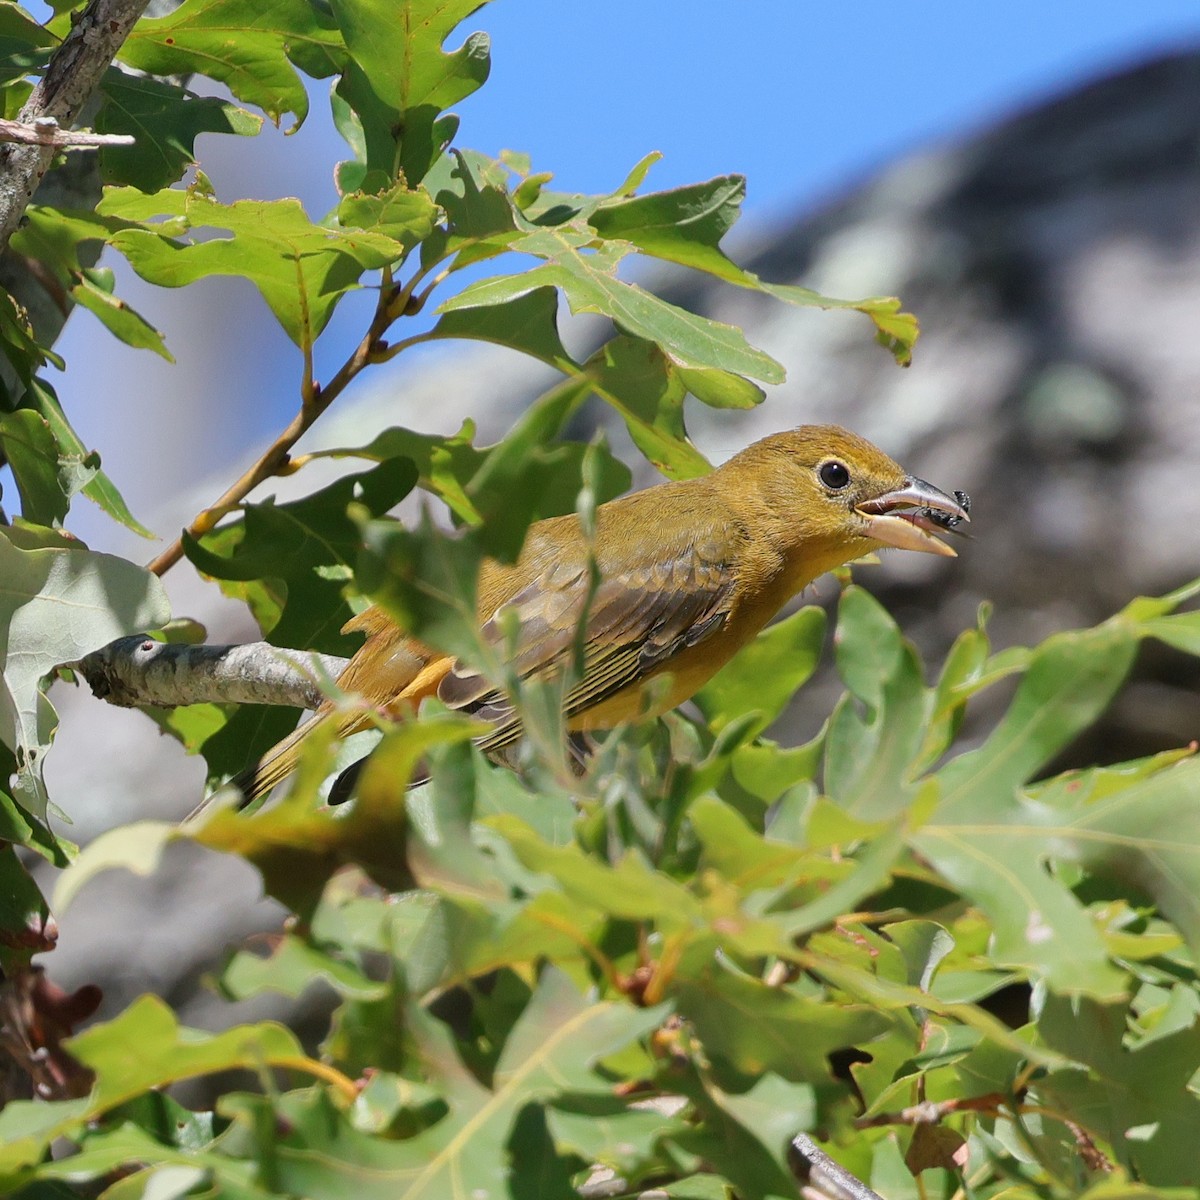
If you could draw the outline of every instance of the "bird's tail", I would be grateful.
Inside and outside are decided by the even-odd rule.
[[[225,786],[241,792],[235,806],[238,812],[265,795],[296,770],[302,751],[302,744],[321,724],[333,721],[336,725],[336,736],[343,738],[370,726],[370,720],[360,712],[338,710],[331,706],[324,706],[275,745],[256,763],[233,776]],[[435,693],[441,679],[453,667],[453,659],[439,655],[434,661],[426,663],[387,706],[393,713],[415,712],[423,699]],[[338,802],[346,799],[356,776],[352,775],[337,792]],[[187,819],[192,819],[205,809],[218,793],[213,793],[193,809]]]
[[[265,795],[295,771],[299,761],[304,740],[334,715],[331,710],[319,711],[278,742],[260,759],[231,778],[227,785],[240,791],[241,795],[236,807],[241,810]]]
[[[188,815],[189,820],[197,816],[208,807],[215,797],[226,788],[233,788],[241,794],[234,807],[239,812],[269,792],[291,774],[297,767],[305,739],[322,723],[334,716],[333,709],[320,710],[273,746],[263,757],[231,778],[224,787],[204,798]]]

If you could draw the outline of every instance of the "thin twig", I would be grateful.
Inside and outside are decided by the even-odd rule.
[[[1076,1122],[1064,1118],[1063,1122],[1074,1138],[1082,1160],[1088,1169],[1100,1173],[1112,1173],[1116,1170],[1113,1163],[1097,1145],[1091,1134]]]
[[[291,474],[290,452],[296,443],[365,367],[378,360],[380,342],[392,320],[388,313],[389,292],[385,291],[381,295],[369,328],[359,344],[326,385],[312,379],[311,350],[306,350],[301,385],[301,407],[286,427],[252,466],[215,501],[195,516],[183,533],[195,539],[214,528],[220,519],[237,506],[259,484],[270,478]],[[179,561],[183,554],[183,534],[146,565],[149,571],[161,576]],[[410,344],[424,338],[411,338]]]
[[[255,487],[269,478],[289,475],[294,469],[290,449],[366,366],[390,360],[400,350],[430,339],[428,333],[406,338],[394,348],[387,347],[383,336],[398,318],[420,312],[433,289],[446,278],[449,268],[439,272],[417,298],[413,291],[436,269],[437,261],[419,266],[405,284],[395,286],[390,266],[383,269],[379,296],[369,328],[357,347],[324,386],[313,377],[312,345],[304,347],[299,411],[257,461],[214,502],[195,516],[183,533],[194,538],[210,531],[221,518],[243,501]],[[161,576],[183,557],[183,534],[146,565],[148,570]]]
[[[113,145],[134,145],[135,139],[132,135],[120,134],[100,134],[89,131],[75,131],[63,129],[54,117],[41,117],[30,126],[17,121],[0,118],[0,142],[31,146],[49,146],[56,149],[69,150],[91,149]]]
[[[429,340],[429,335],[425,333],[411,336],[400,340],[376,351],[373,356],[373,361],[380,363],[387,362],[413,346]]]
[[[912,1126],[924,1124],[937,1124],[946,1116],[961,1112],[982,1112],[995,1113],[1002,1107],[1011,1105],[1011,1098],[1005,1093],[992,1093],[979,1096],[938,1102],[925,1101],[899,1111],[883,1113],[868,1117],[857,1118],[854,1123],[856,1128],[861,1129],[889,1126]]]
[[[42,119],[51,118],[61,127],[68,127],[90,99],[123,42],[147,5],[148,0],[92,0],[52,56],[45,74],[19,112],[16,124],[36,128]],[[7,246],[55,153],[56,146],[52,143],[0,145],[0,250]]]
[[[256,462],[210,505],[200,512],[186,528],[186,535],[196,538],[211,530],[225,513],[231,511],[258,484],[276,474],[287,463],[289,450],[312,423],[302,412],[297,414]],[[183,539],[182,535],[146,565],[149,571],[161,576],[181,559],[183,554]]]

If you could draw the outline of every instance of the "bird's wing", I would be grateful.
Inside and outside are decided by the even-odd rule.
[[[437,655],[433,650],[401,631],[385,610],[375,604],[345,622],[342,633],[363,633],[367,637],[339,677],[338,682],[342,690],[361,694],[373,703],[383,705],[404,692]]]
[[[735,581],[730,562],[710,550],[707,554],[692,542],[649,565],[627,566],[603,577],[588,603],[588,570],[586,565],[557,566],[536,577],[483,625],[482,634],[509,663],[518,679],[551,680],[562,674],[575,651],[577,637],[582,637],[582,676],[566,692],[563,709],[567,718],[595,706],[641,681],[680,652],[718,631],[729,611]],[[497,749],[518,739],[522,724],[509,696],[479,672],[459,663],[442,679],[437,695],[448,705],[492,722],[495,730],[480,743],[486,750]],[[506,632],[515,623],[518,632],[511,656],[507,653]]]

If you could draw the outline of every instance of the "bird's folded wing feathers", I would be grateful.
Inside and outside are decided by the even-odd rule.
[[[338,684],[344,691],[360,694],[375,704],[384,705],[403,692],[432,660],[438,657],[437,652],[413,638],[401,635],[390,617],[383,608],[373,605],[345,622],[342,633],[363,633],[368,636],[364,646],[374,642],[373,652],[369,654],[357,653],[339,677]],[[360,728],[369,723],[365,718],[358,722]]]
[[[729,610],[734,581],[730,563],[708,557],[690,543],[668,561],[629,568],[602,578],[588,604],[589,580],[585,566],[567,573],[559,569],[534,579],[485,623],[481,632],[509,662],[518,679],[551,680],[561,675],[570,661],[581,633],[583,673],[564,695],[564,713],[569,718],[642,681],[654,669],[665,666],[675,654],[719,630]],[[442,681],[437,694],[446,704],[492,722],[495,730],[480,744],[493,750],[514,741],[521,735],[521,723],[508,696],[480,673],[459,663]],[[515,613],[516,643],[510,658],[506,653],[506,630],[511,630]]]

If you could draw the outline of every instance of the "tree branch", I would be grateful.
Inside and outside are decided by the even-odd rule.
[[[797,1134],[789,1147],[789,1164],[806,1200],[884,1200],[876,1192],[830,1157],[807,1134]],[[594,1166],[590,1176],[578,1190],[584,1200],[605,1200],[626,1194],[631,1190],[628,1181],[610,1168]],[[668,1195],[652,1186],[638,1193],[643,1197]],[[660,1101],[651,1101],[645,1106],[656,1111]]]
[[[26,1098],[26,1086],[31,1085],[32,1094],[43,1101],[85,1097],[94,1085],[94,1073],[72,1057],[63,1044],[97,1008],[102,996],[99,988],[89,984],[70,994],[47,979],[41,966],[17,969],[0,983],[0,1055],[12,1065],[10,1070],[0,1069],[5,1078],[4,1099]],[[55,927],[46,945],[38,949],[52,950],[57,933]]]
[[[286,427],[256,462],[211,505],[196,515],[183,532],[195,539],[209,531],[259,484],[272,477],[287,475],[293,468],[290,452],[300,438],[367,365],[384,360],[388,353],[383,336],[397,316],[394,310],[397,296],[408,296],[411,282],[404,289],[383,288],[370,326],[359,344],[325,386],[312,379],[311,351],[306,349],[301,391],[301,407]],[[182,535],[147,564],[147,569],[160,577],[183,557]],[[405,346],[428,340],[428,334],[420,334],[406,340]],[[414,279],[422,277],[419,271]]]
[[[63,127],[69,126],[92,95],[108,67],[149,0],[92,0],[51,58],[45,75],[34,90],[16,118],[19,125],[34,127],[49,117]],[[53,158],[56,146],[41,144],[0,146],[0,249],[6,246]]]
[[[794,1138],[789,1149],[789,1164],[805,1195],[833,1200],[883,1200],[868,1185],[848,1171],[823,1151],[808,1135],[801,1133]]]
[[[964,1112],[980,1112],[996,1114],[1002,1106],[1011,1106],[1012,1098],[1004,1093],[991,1093],[979,1096],[953,1099],[940,1102],[924,1101],[896,1112],[887,1112],[855,1119],[855,1128],[863,1129],[896,1125],[900,1126],[937,1125],[948,1115]]]
[[[264,703],[314,709],[324,700],[320,681],[338,677],[348,660],[336,656],[284,649],[262,642],[237,645],[184,645],[159,643],[141,634],[118,639],[70,666],[85,678],[95,696],[120,707],[174,706],[198,703]]]

